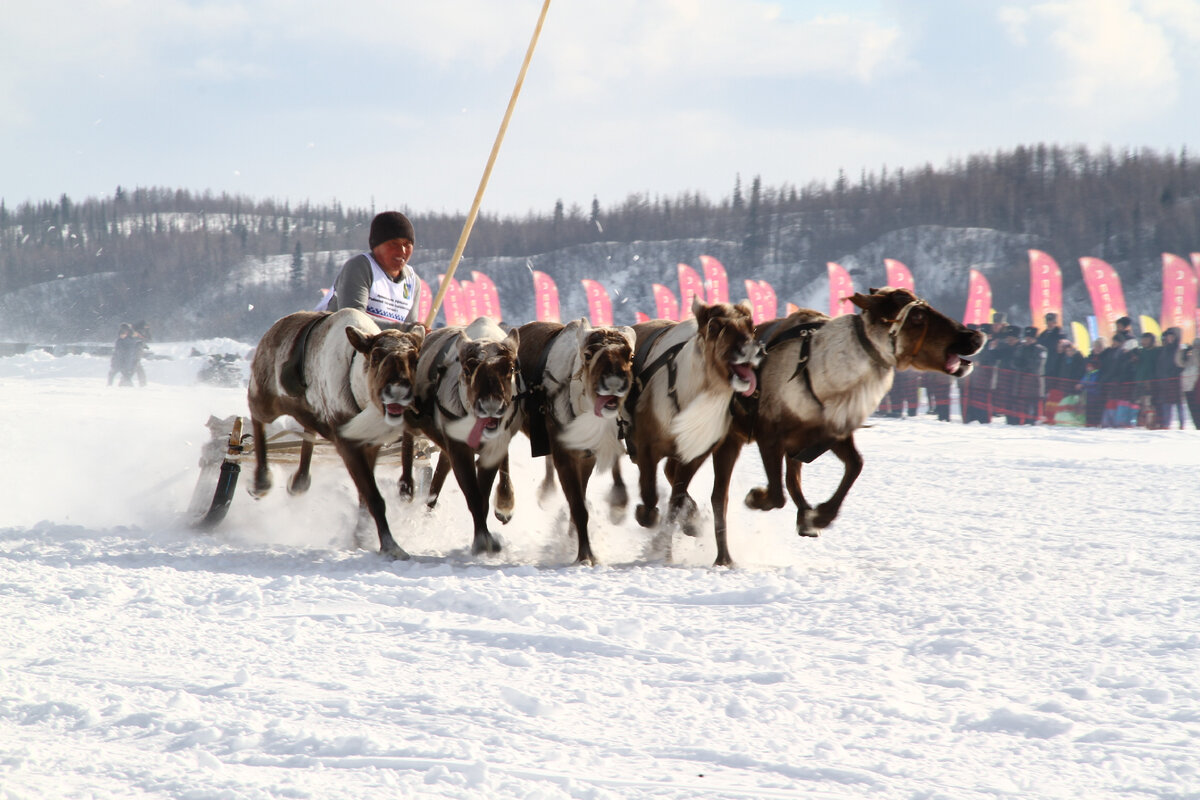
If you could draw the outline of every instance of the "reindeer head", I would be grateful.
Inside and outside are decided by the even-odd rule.
[[[856,294],[850,300],[863,311],[864,321],[886,328],[896,360],[897,369],[911,368],[925,371],[942,372],[957,377],[964,377],[972,371],[974,365],[964,357],[976,354],[983,348],[986,338],[984,334],[970,329],[933,308],[907,289],[887,287],[880,289],[870,289],[870,295]]]
[[[346,328],[346,334],[352,346],[365,357],[370,400],[390,423],[398,425],[402,423],[404,411],[414,400],[414,379],[420,349],[426,334],[424,326],[417,325],[405,331],[389,329],[372,336],[353,326]]]
[[[501,421],[513,410],[517,394],[519,332],[514,327],[503,340],[465,340],[458,344],[458,355],[461,368],[459,391],[468,413],[477,419],[468,440],[468,445],[477,450],[482,441],[493,438],[501,432]]]
[[[756,369],[763,358],[762,346],[755,337],[750,303],[744,301],[736,305],[725,303],[706,305],[697,298],[693,302],[692,310],[698,325],[697,335],[706,367],[716,383],[728,383],[735,391],[747,396],[753,394],[757,385]]]
[[[622,400],[629,392],[632,382],[632,370],[633,352],[636,337],[631,327],[606,327],[592,328],[588,320],[581,320],[578,335],[579,356],[581,364],[582,381],[588,396],[594,401],[594,414],[599,417],[614,417],[619,413]]]

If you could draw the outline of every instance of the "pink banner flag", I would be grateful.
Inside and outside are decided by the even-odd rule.
[[[635,323],[641,323],[650,321],[649,315],[639,311],[635,311]]]
[[[1030,264],[1030,304],[1032,319],[1032,325],[1040,329],[1045,327],[1044,317],[1048,313],[1054,313],[1058,316],[1060,324],[1066,324],[1062,317],[1062,278],[1061,271],[1055,260],[1044,252],[1031,249],[1028,253]]]
[[[701,302],[706,302],[706,297],[704,285],[697,272],[687,264],[679,263],[677,267],[677,271],[680,290],[680,319],[686,319],[692,316],[692,297],[698,298]]]
[[[503,320],[497,288],[489,276],[480,272],[472,271],[473,282],[476,288],[479,316],[483,316],[498,322]]]
[[[415,321],[424,324],[432,307],[433,295],[428,285],[424,280],[419,278],[420,284],[420,295],[418,303],[417,315]]]
[[[551,277],[543,272],[536,270],[532,272],[534,286],[536,317],[537,321],[561,322],[559,306],[558,290],[555,283]]]
[[[613,325],[613,316],[611,299],[602,284],[595,280],[583,279],[582,283],[586,294],[591,324],[596,327]]]
[[[448,326],[459,326],[467,324],[465,304],[460,284],[455,280],[450,278],[444,297],[442,310]],[[439,287],[445,279],[444,275],[438,275]]]
[[[1098,258],[1084,257],[1079,259],[1084,280],[1091,298],[1097,322],[1099,335],[1111,341],[1115,328],[1115,321],[1128,314],[1120,280],[1114,268],[1106,262]]]
[[[678,303],[674,295],[669,288],[657,283],[652,285],[652,289],[656,305],[657,318],[678,321],[679,317],[679,310]]]
[[[721,262],[712,256],[700,255],[701,268],[704,276],[708,304],[712,304],[720,302],[725,303],[729,302],[729,289],[726,271]]]
[[[787,302],[785,307],[786,311],[786,315],[790,315],[798,311],[799,311],[799,306],[791,302]]]
[[[778,303],[776,294],[772,286],[764,280],[758,281],[760,289],[760,295],[762,311],[765,316],[761,321],[768,321],[777,318]]]
[[[463,324],[469,324],[481,315],[478,293],[478,287],[471,281],[463,280],[459,282],[461,304],[465,321]]]
[[[906,265],[896,260],[890,259],[884,259],[886,273],[887,285],[896,288],[904,288],[915,292],[915,283],[912,274]]]
[[[829,313],[831,318],[854,313],[855,307],[849,298],[854,294],[854,288],[849,272],[836,262],[827,262],[827,270],[829,282]]]
[[[1170,327],[1180,327],[1182,335],[1180,341],[1185,344],[1191,343],[1196,337],[1196,317],[1198,280],[1197,275],[1190,264],[1184,258],[1165,252],[1162,256],[1163,268],[1163,289],[1161,327],[1164,331]]]
[[[992,303],[992,292],[989,283],[984,275],[977,270],[971,268],[970,273],[967,304],[963,319],[964,325],[982,325],[990,322]]]

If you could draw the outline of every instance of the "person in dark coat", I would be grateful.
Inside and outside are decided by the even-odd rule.
[[[1173,413],[1177,413],[1181,429],[1184,423],[1183,402],[1180,379],[1183,368],[1183,354],[1180,341],[1182,332],[1179,327],[1171,327],[1163,332],[1162,344],[1157,350],[1154,362],[1154,400],[1157,412],[1157,427],[1170,428]]]
[[[1007,424],[1018,424],[1019,418],[1015,398],[1015,393],[1017,378],[1016,365],[1014,361],[1016,350],[1020,342],[1020,328],[1011,325],[1004,327],[991,352],[995,367],[992,386],[991,407],[993,414],[1005,414]]]
[[[1037,343],[1045,349],[1047,356],[1046,376],[1053,376],[1058,374],[1058,361],[1061,353],[1060,343],[1068,340],[1059,322],[1057,312],[1047,312],[1044,317],[1045,327],[1037,337]]]
[[[976,328],[988,337],[988,346],[974,357],[976,366],[972,373],[960,381],[961,418],[964,424],[972,422],[990,423],[991,415],[989,404],[990,389],[994,375],[994,369],[991,354],[995,334],[992,325],[986,323],[978,325],[969,325],[968,328]]]
[[[132,325],[128,323],[121,323],[117,339],[114,343],[113,354],[110,361],[110,370],[108,376],[108,385],[112,385],[114,377],[119,374],[121,378],[119,386],[133,386],[133,379],[140,367],[140,361],[143,345],[142,340],[136,336]]]
[[[1016,418],[1009,416],[1009,424],[1034,424],[1039,420],[1041,404],[1045,393],[1044,377],[1047,357],[1046,349],[1037,342],[1038,330],[1033,327],[1026,327],[1022,339],[1014,349],[1011,359],[1015,376],[1013,395],[1013,403]]]

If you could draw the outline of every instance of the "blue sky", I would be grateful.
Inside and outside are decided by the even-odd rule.
[[[615,204],[631,193],[669,196],[699,190],[715,200],[729,193],[738,174],[773,185],[805,183],[868,170],[908,168],[1035,142],[1200,151],[1200,0],[810,0],[802,3],[729,0],[554,0],[482,207],[492,213],[548,212],[559,198],[568,205]],[[469,209],[540,8],[541,0],[342,0],[337,4],[307,0],[69,0],[64,3],[8,3],[0,32],[0,195],[11,209],[23,201],[110,195],[118,184],[223,191],[255,197],[450,212]]]

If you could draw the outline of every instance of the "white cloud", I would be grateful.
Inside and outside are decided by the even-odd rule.
[[[1066,0],[1032,6],[1019,30],[1028,36],[1038,24],[1046,26],[1051,51],[1047,59],[1048,67],[1056,59],[1061,60],[1061,73],[1052,76],[1058,101],[1077,109],[1090,109],[1100,114],[1149,113],[1174,101],[1178,94],[1180,77],[1174,61],[1172,43],[1162,25],[1150,19],[1145,10],[1128,0]],[[1005,19],[1011,24],[1019,18],[1010,8]]]

